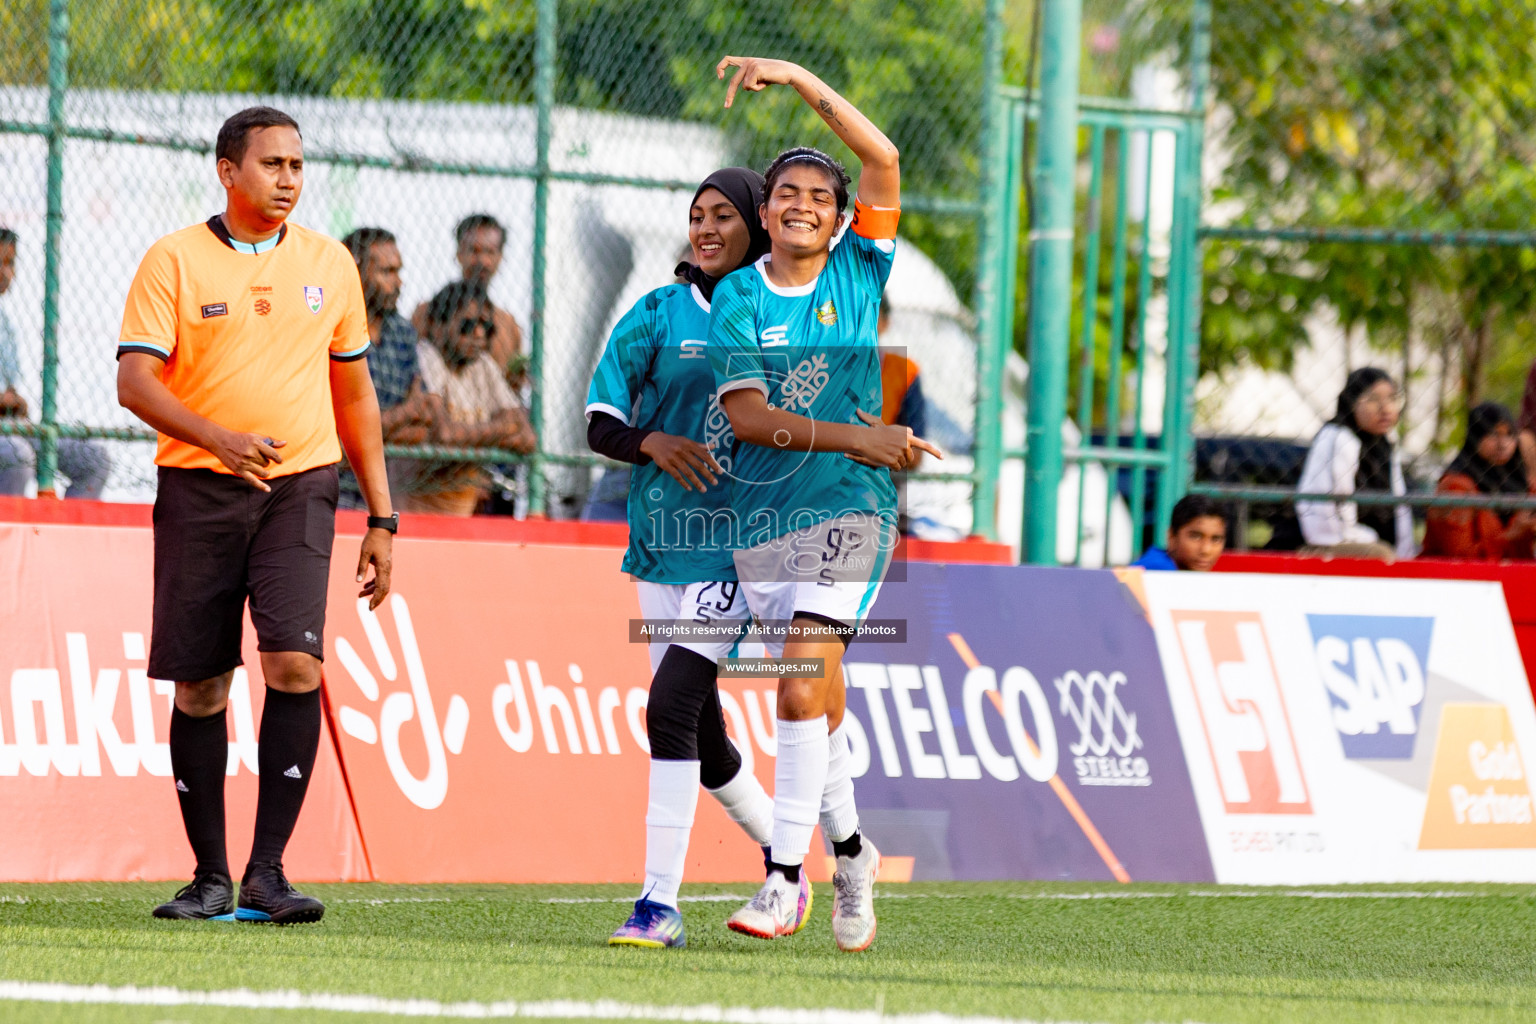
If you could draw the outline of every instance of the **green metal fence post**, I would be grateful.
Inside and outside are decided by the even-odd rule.
[[[1178,304],[1178,333],[1170,335],[1169,392],[1164,421],[1176,424],[1176,431],[1165,430],[1165,445],[1169,452],[1168,480],[1159,493],[1157,536],[1161,537],[1167,532],[1173,503],[1189,489],[1194,467],[1194,395],[1199,375],[1200,324],[1203,299],[1203,254],[1199,230],[1203,195],[1202,167],[1205,113],[1211,73],[1211,0],[1194,0],[1191,25],[1190,108],[1193,115],[1181,140],[1181,159],[1177,168],[1176,205],[1180,213],[1175,224],[1174,261],[1182,267],[1179,290],[1171,293],[1171,301]]]
[[[1031,564],[1056,564],[1057,493],[1063,467],[1062,425],[1065,414],[1073,264],[1073,228],[1080,57],[1081,0],[1038,0],[1044,4],[1042,15],[1040,116],[1038,123],[1039,154],[1035,176],[1035,208],[1031,236],[1031,291],[1029,307],[1029,371],[1023,537],[1025,559]]]
[[[1005,144],[1008,127],[1007,111],[1000,91],[1003,62],[1002,0],[987,0],[984,44],[983,155],[981,181],[982,208],[978,236],[979,262],[975,304],[978,316],[977,351],[977,399],[974,432],[974,482],[972,492],[973,533],[995,540],[997,483],[1001,462],[1003,357],[1011,340],[1012,326],[1011,309],[1004,309],[1002,298],[1007,291],[1003,277],[1008,239],[1005,232],[1009,154]]]
[[[49,10],[47,177],[44,282],[42,382],[40,418],[40,443],[36,468],[38,496],[53,495],[57,465],[58,445],[57,425],[59,286],[61,259],[61,239],[64,215],[63,183],[66,134],[65,100],[68,81],[68,39],[69,9],[68,0],[51,0]]]
[[[546,334],[548,219],[551,174],[550,155],[555,85],[558,0],[537,0],[535,44],[535,95],[537,108],[532,255],[530,361],[529,371],[532,387],[530,415],[538,446],[529,462],[529,514],[542,515],[546,510],[544,449],[546,444],[543,413],[544,353]]]

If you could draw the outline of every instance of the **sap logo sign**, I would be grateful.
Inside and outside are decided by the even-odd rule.
[[[1430,617],[1325,615],[1308,615],[1318,670],[1330,702],[1334,725],[1341,739],[1345,756],[1352,759],[1411,759],[1426,691],[1427,667],[1434,619]]]

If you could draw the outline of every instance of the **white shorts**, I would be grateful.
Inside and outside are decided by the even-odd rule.
[[[798,530],[735,554],[739,584],[713,583],[689,585],[677,617],[719,627],[708,637],[679,644],[715,661],[728,656],[731,647],[742,641],[761,641],[770,657],[782,657],[788,625],[797,614],[810,614],[855,629],[863,624],[878,595],[896,543],[896,531],[872,514],[850,514]],[[756,620],[750,638],[747,626]]]
[[[636,579],[641,616],[646,622],[673,621],[682,617],[680,612],[688,586],[684,584],[659,584]],[[657,671],[670,640],[663,636],[650,642],[648,648],[653,674]]]

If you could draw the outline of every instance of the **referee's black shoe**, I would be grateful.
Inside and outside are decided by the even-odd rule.
[[[319,900],[296,891],[287,880],[280,864],[249,865],[239,890],[239,908],[234,912],[237,921],[291,924],[318,922],[322,917],[326,908]]]
[[[235,909],[233,886],[230,877],[214,873],[198,874],[192,882],[178,891],[173,899],[156,907],[153,912],[154,917],[163,919],[186,920],[232,920]]]

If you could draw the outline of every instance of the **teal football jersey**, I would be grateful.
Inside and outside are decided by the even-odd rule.
[[[734,435],[716,397],[714,376],[706,353],[710,305],[694,285],[674,284],[657,289],[640,299],[614,327],[594,373],[587,399],[586,414],[602,411],[635,428],[687,437],[704,443],[722,463],[728,462]],[[730,550],[736,534],[726,479],[702,492],[687,489],[651,462],[632,468],[627,503],[630,537],[622,568],[640,579],[653,583],[674,584],[737,579]]]
[[[755,387],[766,395],[769,404],[819,421],[860,424],[859,408],[878,418],[883,408],[877,324],[880,298],[893,261],[894,240],[869,240],[849,229],[837,241],[820,276],[808,285],[783,289],[768,281],[763,259],[726,277],[715,289],[708,350],[719,394],[741,387]],[[840,453],[796,452],[737,442],[732,452],[732,504],[740,521],[743,547],[750,547],[831,517],[857,512],[874,513],[895,522],[897,495],[888,470],[860,465]]]

